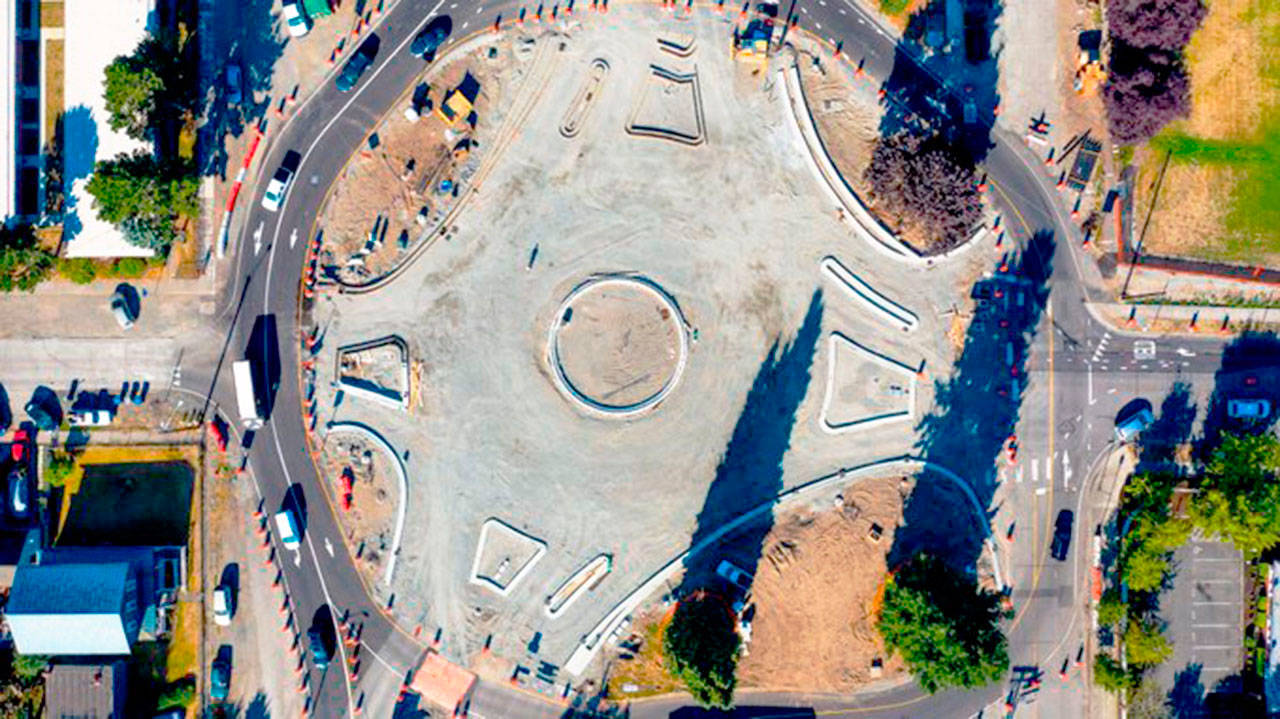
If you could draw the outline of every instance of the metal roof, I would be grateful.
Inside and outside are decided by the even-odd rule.
[[[23,654],[72,655],[101,655],[128,654],[137,629],[136,613],[138,609],[135,584],[130,581],[131,567],[129,563],[95,564],[20,565],[17,571],[5,614],[17,648]],[[135,594],[130,602],[127,593],[131,589]],[[131,606],[134,617],[125,615]]]
[[[109,663],[81,665],[54,665],[47,676],[45,693],[46,709],[45,716],[49,719],[123,719],[126,693],[127,673],[125,662],[120,659]]]

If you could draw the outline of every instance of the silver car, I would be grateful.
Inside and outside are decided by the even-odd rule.
[[[109,306],[112,313],[118,323],[122,329],[127,330],[132,328],[136,319],[136,316],[133,311],[128,300],[122,291],[116,290],[111,297]]]

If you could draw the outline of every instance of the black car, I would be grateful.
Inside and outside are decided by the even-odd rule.
[[[1070,546],[1074,516],[1072,510],[1062,510],[1057,516],[1054,533],[1050,550],[1051,556],[1058,561],[1066,561],[1068,550]]]
[[[352,90],[363,74],[371,65],[377,53],[379,41],[376,35],[371,35],[365,42],[360,45],[347,62],[338,76],[335,82],[338,89],[344,92]]]
[[[228,698],[231,673],[231,659],[232,649],[230,645],[221,645],[218,650],[216,657],[212,664],[210,676],[210,698],[216,701],[224,701]]]
[[[410,54],[419,57],[425,57],[429,54],[434,53],[443,43],[449,34],[442,25],[435,24],[426,27],[415,37],[410,47]]]
[[[60,400],[54,392],[46,387],[38,387],[24,407],[25,411],[39,430],[48,431],[56,431],[61,423],[62,415]]]

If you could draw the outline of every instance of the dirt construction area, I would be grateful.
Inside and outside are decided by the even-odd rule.
[[[566,665],[582,643],[621,604],[623,616],[671,588],[645,582],[675,566],[697,536],[820,476],[913,451],[916,422],[867,423],[836,434],[824,426],[824,401],[833,382],[842,423],[891,408],[921,418],[933,404],[933,382],[944,380],[951,362],[946,315],[996,251],[987,246],[927,265],[888,259],[843,221],[804,140],[779,70],[791,66],[786,54],[765,70],[731,59],[732,21],[705,9],[676,18],[655,4],[621,6],[492,35],[451,65],[460,73],[486,66],[519,68],[521,75],[478,113],[479,189],[463,187],[446,235],[396,261],[405,263],[388,282],[365,294],[320,292],[313,313],[333,347],[394,335],[404,339],[415,371],[415,400],[405,412],[348,392],[335,407],[335,388],[318,387],[319,420],[361,422],[378,431],[404,458],[409,480],[406,523],[392,583],[397,621],[441,638],[445,655],[467,664],[485,648],[527,670],[521,684],[539,690],[572,678]],[[845,619],[810,616],[803,606],[762,608],[745,672],[760,681],[801,682],[800,667],[780,644],[792,632],[835,633],[820,644],[833,662],[819,673],[824,686],[845,687],[868,678],[876,649],[860,626],[896,522],[898,487],[850,492],[860,516],[833,513],[779,522],[776,537],[800,548],[776,569],[760,556],[761,596],[780,596],[788,583],[817,588],[838,581],[848,596],[820,600]],[[925,377],[913,391],[849,363],[829,373],[834,335],[852,339],[880,358]],[[583,567],[605,554],[609,567],[561,611],[549,611],[549,599]],[[565,305],[575,289],[604,278],[637,280],[654,291],[580,297]],[[529,551],[497,553],[483,542],[497,522],[524,539]],[[862,408],[850,404],[851,385],[876,386],[885,398]],[[627,407],[626,413],[602,412],[561,387],[565,379],[598,404]],[[333,352],[319,354],[317,376],[335,376]],[[853,578],[838,576],[850,562],[872,567]],[[870,520],[884,528],[879,544],[866,540]],[[834,257],[846,273],[836,278],[822,267]],[[838,657],[837,642],[859,646]],[[910,331],[888,314],[911,318]]]

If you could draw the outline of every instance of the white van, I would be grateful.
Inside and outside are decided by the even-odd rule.
[[[291,510],[285,509],[275,514],[275,524],[281,543],[286,549],[295,550],[299,548],[301,536],[296,518]]]

